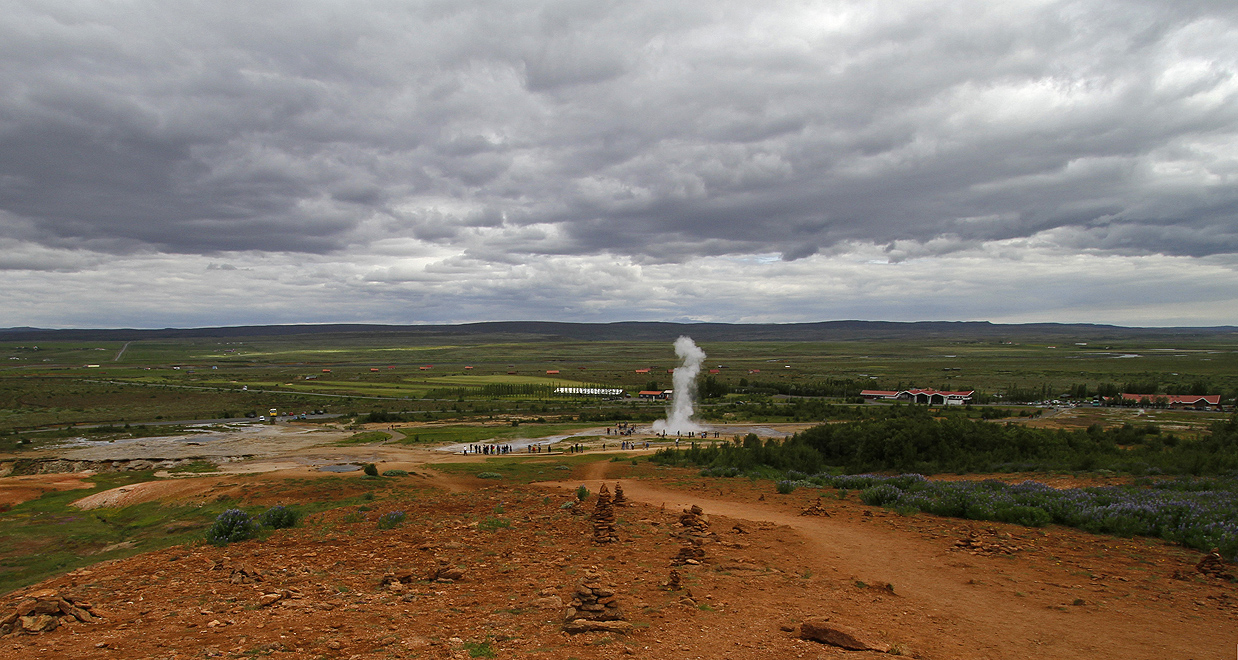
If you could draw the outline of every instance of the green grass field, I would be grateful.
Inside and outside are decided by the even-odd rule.
[[[87,478],[96,488],[50,492],[37,499],[24,502],[0,513],[0,595],[48,577],[105,560],[119,558],[173,545],[202,543],[206,530],[218,515],[228,508],[242,508],[252,515],[260,514],[267,506],[241,500],[217,498],[201,504],[175,505],[151,502],[118,508],[102,508],[85,511],[72,507],[70,503],[91,494],[128,484],[151,481],[152,472],[99,473]],[[398,479],[357,477],[326,477],[315,479],[285,480],[254,489],[255,496],[282,499],[304,515],[349,504],[370,502],[380,492],[400,484]],[[229,478],[239,482],[260,481],[260,476],[235,475]]]
[[[210,418],[278,410],[365,414],[374,410],[416,412],[424,419],[482,419],[499,412],[568,415],[644,408],[549,395],[553,387],[597,385],[635,391],[651,386],[671,387],[670,369],[678,363],[668,342],[574,341],[521,337],[450,337],[390,335],[373,333],[220,339],[143,340],[130,342],[118,360],[124,342],[41,342],[37,348],[16,342],[0,343],[0,400],[0,432],[57,424],[138,422]],[[970,389],[996,396],[1017,388],[1055,398],[1075,386],[1154,384],[1166,390],[1196,385],[1231,398],[1238,390],[1238,339],[1217,338],[1086,341],[1020,339],[1016,342],[935,339],[915,340],[803,342],[761,341],[702,343],[712,379],[743,393],[732,398],[755,399],[781,388],[833,381],[848,387]]]

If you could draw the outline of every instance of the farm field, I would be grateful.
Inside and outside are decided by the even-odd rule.
[[[550,337],[433,337],[354,333],[337,335],[81,342],[0,343],[0,354],[9,358],[0,371],[0,430],[70,423],[105,423],[225,417],[259,411],[318,409],[338,413],[396,410],[423,412],[482,406],[487,413],[534,401],[563,415],[591,405],[549,395],[555,387],[603,386],[635,390],[671,387],[669,370],[677,364],[668,342],[566,341]],[[1088,341],[1020,337],[1018,341],[915,339],[808,342],[774,341],[705,342],[709,374],[731,400],[764,400],[781,392],[852,396],[860,390],[923,387],[975,390],[984,400],[1002,404],[1016,394],[1053,400],[1081,386],[1091,394],[1100,386],[1154,388],[1161,392],[1199,389],[1231,397],[1238,392],[1238,338],[1209,336],[1200,338]]]

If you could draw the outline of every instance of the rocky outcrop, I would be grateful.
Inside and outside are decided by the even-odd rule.
[[[891,649],[889,645],[873,639],[861,631],[825,620],[804,621],[801,625],[800,637],[806,640],[815,641],[850,650],[887,652]]]
[[[17,634],[36,634],[54,630],[62,624],[74,621],[86,623],[93,623],[103,618],[93,608],[91,604],[60,593],[54,590],[39,590],[31,593],[21,600],[15,609],[0,618],[0,635]]]

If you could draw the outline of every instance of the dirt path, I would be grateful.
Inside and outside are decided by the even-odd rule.
[[[866,520],[858,516],[805,517],[777,501],[736,501],[699,491],[689,493],[640,480],[624,480],[623,487],[628,499],[676,511],[697,503],[710,515],[788,526],[805,539],[804,560],[815,563],[817,571],[871,584],[892,584],[907,606],[906,619],[930,623],[932,628],[914,623],[916,637],[936,650],[929,657],[978,658],[1048,658],[1067,659],[1120,658],[1231,658],[1238,635],[1186,610],[1167,615],[1163,608],[1147,606],[1145,594],[1129,593],[1126,600],[1095,594],[1087,577],[1071,574],[1063,568],[1030,566],[1024,558],[980,557],[949,551],[949,544],[931,542],[901,524],[883,525],[884,520],[902,518],[883,511]],[[596,492],[611,463],[601,462],[587,466],[585,485]],[[581,482],[556,482],[543,485],[574,488]],[[1070,606],[1081,595],[1090,607]],[[1105,607],[1096,607],[1098,598],[1112,598]],[[899,621],[881,623],[898,627]]]

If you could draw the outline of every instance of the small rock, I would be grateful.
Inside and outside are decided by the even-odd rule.
[[[625,634],[632,629],[632,624],[626,621],[596,621],[581,619],[576,619],[564,625],[564,631],[573,634],[588,632],[603,632]]]
[[[533,601],[534,606],[540,609],[558,609],[564,606],[561,597],[554,595],[538,598]]]

